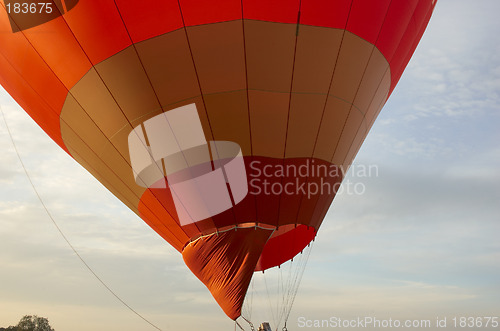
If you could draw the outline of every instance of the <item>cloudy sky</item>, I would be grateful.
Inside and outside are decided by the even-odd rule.
[[[335,199],[314,245],[288,325],[290,330],[301,329],[299,321],[338,318],[346,319],[369,316],[379,318],[431,320],[447,317],[448,327],[453,317],[497,316],[500,323],[500,49],[498,35],[500,31],[500,2],[496,0],[439,0],[434,16],[423,39],[398,86],[378,119],[356,159],[357,166],[376,165],[378,172],[369,177],[349,176],[349,181],[363,184],[365,194],[342,194]],[[235,326],[221,311],[201,283],[188,271],[179,255],[51,141],[2,89],[0,103],[22,157],[37,189],[58,225],[79,253],[107,285],[128,304],[162,330],[232,330]],[[68,246],[44,210],[23,171],[3,121],[0,117],[0,328],[16,324],[24,314],[46,316],[57,331],[66,330],[155,330],[150,325],[126,308],[97,281]]]

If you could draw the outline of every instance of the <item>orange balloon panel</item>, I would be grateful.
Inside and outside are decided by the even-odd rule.
[[[343,178],[378,114],[399,79],[422,35],[433,11],[435,0],[341,0],[337,1],[323,0],[161,0],[136,1],[60,0],[49,2],[35,14],[22,12],[25,1],[5,1],[0,7],[0,82],[47,134],[176,249],[182,253],[187,265],[208,288],[229,317],[237,319],[253,271],[271,268],[290,260],[313,240]]]

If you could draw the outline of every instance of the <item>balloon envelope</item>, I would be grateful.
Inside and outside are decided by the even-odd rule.
[[[411,57],[427,25],[436,0],[242,0],[183,0],[113,1],[81,0],[48,2],[57,15],[39,16],[13,12],[8,0],[0,8],[0,83],[52,139],[183,255],[186,264],[210,290],[229,318],[237,319],[253,272],[277,266],[292,258],[313,240],[346,171]]]

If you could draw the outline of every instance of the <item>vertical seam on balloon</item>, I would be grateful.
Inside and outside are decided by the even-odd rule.
[[[413,10],[413,12],[408,22],[408,24],[402,36],[404,36],[406,32],[410,27],[411,23],[414,22],[415,24],[415,14],[418,3],[417,4]],[[388,70],[392,73],[391,67],[391,63],[386,59],[387,63],[388,63],[388,67],[386,70],[379,83],[376,92],[380,86],[387,71]],[[398,43],[398,46],[397,46],[393,55],[392,61],[403,41],[403,38],[401,38]],[[381,28],[374,45],[374,50],[375,48],[379,49],[375,46],[377,44],[379,37],[380,39],[381,32],[383,28],[383,24]],[[368,124],[366,120],[365,114],[363,114],[363,122],[365,125],[367,132],[366,132],[368,135]],[[347,152],[342,162],[343,165],[348,157],[352,147],[347,151]],[[356,138],[360,128],[359,126],[358,129],[352,140],[351,144],[353,143]],[[418,38],[418,34],[414,36],[413,41],[417,38]],[[371,100],[370,104],[372,103],[375,97],[375,95],[374,95]],[[361,141],[359,147],[360,148],[363,141]],[[356,92],[356,96],[359,90],[359,86],[358,85],[358,91]],[[375,115],[373,121],[374,122],[376,118],[376,116]],[[411,46],[409,51],[410,53],[411,51]],[[385,24],[385,20],[384,18],[384,22]],[[358,146],[355,147],[358,148]],[[363,76],[364,78],[364,73]]]
[[[373,52],[376,47],[377,42],[379,39],[385,23],[392,4],[393,0],[390,0],[390,2],[387,8],[387,10],[385,14],[383,22],[379,30],[377,36],[377,40],[376,38],[375,43],[372,44],[372,49],[368,60],[363,71],[363,73],[361,77],[360,84],[363,80],[365,74],[369,64],[369,62],[373,54]],[[360,85],[359,85],[358,85],[354,98],[350,106],[348,114],[344,123],[341,131],[340,136],[341,137],[344,131],[352,111],[354,101],[359,91],[359,89]],[[341,139],[342,138],[339,138],[335,147],[332,155],[330,161],[331,164],[332,162],[338,147]],[[365,120],[364,118],[364,114],[362,114],[363,116],[363,121]],[[358,129],[359,131],[359,126]],[[356,133],[357,135],[357,130]]]
[[[178,5],[185,34],[186,39],[191,57],[193,66],[197,80],[206,116],[212,138],[215,140],[214,134],[211,126],[210,119],[207,108],[198,72],[192,50],[190,41],[189,40],[189,36],[185,22],[184,15],[182,11],[182,7],[180,1],[181,0],[177,0]],[[230,208],[234,218],[234,223],[236,223],[236,217],[235,213],[234,208]],[[216,229],[218,229],[212,217],[210,219]],[[219,158],[216,146],[214,146],[215,152]],[[199,232],[204,234],[201,231]],[[198,226],[194,223],[197,227]]]
[[[376,43],[379,38],[384,24],[391,6],[393,0],[391,0],[387,8],[387,10],[385,14],[384,19],[377,36],[375,43],[373,43],[373,47],[372,52],[375,47]],[[342,137],[342,133],[343,133],[348,120],[351,112],[352,106],[351,104],[351,107],[345,121],[341,131],[340,137]],[[335,156],[336,151],[340,142],[340,138],[339,138],[336,145],[330,160],[330,164]],[[323,214],[325,209],[328,210],[325,205],[320,215],[322,215]],[[344,178],[345,174],[342,170],[342,176],[341,183],[345,177]],[[369,62],[368,60],[363,76],[365,72]],[[316,202],[314,209],[318,208],[317,207],[317,204]],[[341,165],[336,165],[343,167],[342,163]],[[356,136],[355,134],[354,138],[354,140]],[[359,85],[358,88],[359,90]],[[359,126],[358,129],[359,131]]]
[[[296,34],[295,38],[294,51],[292,65],[291,81],[290,82],[289,100],[287,115],[287,121],[286,125],[284,145],[283,152],[283,161],[285,158],[287,145],[290,116],[291,104],[292,98],[293,84],[296,58],[298,39],[298,27],[300,23],[300,16],[301,4],[302,0],[299,0],[299,6],[298,10]]]
[[[373,102],[376,96],[376,93],[379,89],[382,83],[387,72],[390,72],[390,65],[388,65],[378,84],[376,91],[375,89],[375,94],[373,95],[369,104],[369,108]],[[369,131],[369,125],[366,118],[366,114],[364,114],[363,117],[363,122],[361,122],[365,125],[366,133],[365,138]],[[342,162],[342,166],[346,161],[352,148],[352,145],[351,146],[347,152]],[[382,99],[382,100],[377,108],[377,113],[379,112],[386,100],[386,98]],[[360,128],[359,126],[356,132],[351,143],[352,144],[357,136]],[[364,138],[356,148],[359,149],[364,140]],[[374,116],[374,121],[375,119],[378,116]],[[346,171],[344,172],[347,172],[347,168]]]
[[[316,152],[317,143],[319,139],[319,135],[321,130],[321,124],[323,119],[326,112],[326,108],[328,103],[328,99],[330,95],[330,92],[333,81],[335,74],[338,62],[344,41],[345,36],[347,27],[353,4],[353,0],[351,0],[351,3],[344,28],[342,32],[341,42],[340,40],[339,48],[332,73],[327,93],[325,98],[325,102],[323,108],[322,114],[320,118],[318,129],[313,147],[312,154],[310,158],[312,160],[314,156],[315,150]]]
[[[244,60],[245,64],[245,77],[246,87],[247,107],[248,119],[249,127],[250,149],[250,154],[253,159],[253,144],[252,140],[251,119],[250,113],[249,90],[248,75],[247,54],[246,43],[245,26],[244,7],[243,0],[240,1],[241,5],[241,14],[243,41]]]
[[[366,128],[366,123],[365,114],[361,110],[354,106],[354,102],[359,92],[359,90],[364,78],[368,67],[373,56],[374,51],[376,47],[373,44],[371,52],[366,64],[358,86],[352,102],[349,109],[348,114],[344,123],[340,136],[341,137],[344,132],[345,128],[354,109],[360,112],[362,116],[362,120],[361,124],[356,131],[356,132],[351,142],[352,143],[355,139],[360,128],[364,123]],[[331,160],[330,158],[330,163],[332,163],[334,157],[341,140],[340,137],[336,144]],[[350,149],[348,149],[346,156],[340,164],[341,167],[343,167],[343,163],[348,154]]]
[[[287,120],[285,132],[285,136],[283,150],[283,155],[282,164],[284,168],[286,160],[285,161],[286,153],[290,116],[291,104],[292,98],[293,84],[296,56],[298,40],[298,29],[296,27],[295,36],[294,52],[293,56],[291,78],[290,82],[289,101],[287,115]],[[284,196],[280,196],[278,200],[277,216],[276,223],[277,228],[280,224],[281,214],[281,203]],[[296,22],[298,28],[300,21],[300,13],[302,0],[299,0],[298,6],[297,23]],[[295,226],[297,226],[298,215],[299,213],[297,209],[297,215],[295,219]],[[280,177],[280,184],[283,188],[283,183],[284,177]],[[282,251],[282,246],[279,246],[279,250]]]
[[[209,127],[211,136],[215,140],[212,129],[210,121],[208,114],[201,84],[198,72],[192,50],[191,44],[189,40],[189,36],[185,22],[184,15],[182,11],[182,7],[180,1],[181,0],[177,0],[182,21],[183,27],[182,27],[185,33],[186,41],[188,45],[189,50],[193,66],[197,80],[198,85],[203,103],[203,104]]]
[[[325,100],[322,113],[320,119],[312,152],[311,153],[311,157],[308,159],[311,161],[313,160],[322,125],[321,124],[325,115],[331,88],[335,74],[338,62],[342,48],[346,31],[347,26],[353,5],[353,1],[351,0],[351,2],[343,31],[342,30],[342,35],[337,55],[333,69],[329,85],[328,86],[328,90],[325,96]],[[302,208],[303,195],[302,197],[301,195],[299,203],[299,207],[296,220],[296,224],[298,221],[298,217]],[[308,182],[308,178],[306,178],[306,186]],[[316,208],[317,203],[316,202],[314,209]]]
[[[424,18],[421,22],[414,39],[412,45],[408,51],[408,52],[405,57],[406,58],[407,58],[409,54],[411,59],[412,51],[414,52],[415,51],[417,46],[420,39],[423,35],[432,15],[434,8],[434,6],[430,5],[425,15],[424,14]],[[395,73],[401,72],[394,83],[394,87],[391,86],[391,89],[388,95],[389,96],[390,96],[401,76],[408,63],[405,65],[401,66],[405,68],[398,68],[397,72]],[[412,18],[414,18],[414,15],[412,15]]]
[[[408,21],[405,29],[400,38],[398,44],[398,48],[401,43],[403,38],[402,38],[410,25],[410,24],[415,13],[415,9],[416,9],[420,0],[416,0],[416,3],[414,7],[413,6],[413,11]],[[387,17],[387,15],[393,2],[393,0],[391,0],[388,10],[388,11],[384,19],[383,23],[381,27],[381,32],[386,23]],[[396,48],[391,55],[391,59],[386,58],[389,63],[393,60],[396,53],[397,47]],[[374,44],[378,48],[377,44],[378,44],[380,36],[380,31],[377,37],[377,39]]]
[[[115,6],[121,21],[128,36],[135,53],[143,71],[154,94],[158,105],[167,121],[168,125],[172,130],[171,125],[166,116],[162,105],[144,65],[138,51],[132,38],[128,30],[119,8],[115,0],[114,1]],[[152,194],[169,215],[174,219],[175,219],[168,209],[154,193],[155,192],[151,191]],[[189,164],[176,136],[174,135],[175,141],[180,150],[185,162],[189,165]],[[141,124],[146,142],[148,145],[147,139],[147,135],[143,125]],[[158,166],[159,170],[163,172],[166,177],[166,173],[163,160],[162,158],[163,170]],[[185,209],[189,215],[189,209],[179,200]],[[177,195],[175,191],[171,191],[171,195]],[[194,223],[200,233],[202,232],[195,223]],[[130,123],[133,128],[132,124]]]
[[[249,91],[249,86],[247,56],[246,37],[245,30],[245,26],[244,5],[243,0],[241,0],[241,9],[243,42],[244,59],[245,65],[245,77],[246,89],[245,87],[246,93],[247,104],[248,124],[249,131],[250,149],[250,162],[253,162],[253,147],[252,132],[251,117],[250,113],[251,109],[250,110]],[[258,223],[259,217],[257,200],[256,196],[252,194],[251,198],[254,204],[255,218],[256,223]]]

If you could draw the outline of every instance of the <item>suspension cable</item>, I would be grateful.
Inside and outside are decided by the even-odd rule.
[[[0,111],[12,144],[22,167],[31,186],[34,192],[46,213],[61,236],[73,252],[78,258],[86,268],[105,289],[110,293],[121,303],[132,312],[144,321],[157,330],[162,331],[160,328],[147,319],[137,311],[128,304],[105,283],[79,253],[76,249],[71,243],[57,223],[51,213],[48,209],[37,189],[34,184],[22,159],[5,116],[3,109],[0,104]]]
[[[255,329],[253,323],[242,315],[241,314],[242,319],[243,319],[249,324],[252,331],[256,330]]]
[[[238,326],[240,330],[241,330],[245,331],[243,327],[238,323],[239,322],[235,320],[235,329],[236,331],[236,326]]]
[[[305,265],[306,266],[310,256],[312,249],[314,245],[314,240],[313,240],[308,250],[305,260],[301,269],[300,276],[298,277],[298,281],[291,301],[290,304],[287,315],[285,319],[285,330],[286,328],[286,322],[287,322],[290,315],[291,311],[292,308],[297,295],[300,284],[302,280],[305,269]]]

